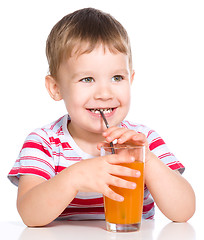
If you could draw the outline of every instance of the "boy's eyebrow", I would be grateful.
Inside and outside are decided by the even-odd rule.
[[[86,76],[86,77],[94,75],[94,73],[90,71],[85,71],[83,72],[79,72],[73,73],[72,78],[74,78]],[[119,69],[112,71],[112,73],[110,74],[114,75],[121,74],[125,75],[129,75],[131,73],[126,69]]]
[[[72,78],[81,77],[86,76],[87,77],[92,75],[94,74],[90,71],[85,71],[87,72],[79,72],[73,73]]]
[[[130,71],[129,71],[126,69],[117,69],[119,70],[115,70],[113,73],[117,74],[120,73],[120,74],[129,75]]]

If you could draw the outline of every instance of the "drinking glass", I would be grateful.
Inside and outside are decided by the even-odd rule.
[[[123,163],[119,165],[123,166],[128,167],[132,169],[139,170],[141,174],[139,178],[135,177],[131,177],[119,176],[122,178],[129,181],[136,183],[136,189],[130,189],[122,188],[114,186],[109,186],[113,191],[124,197],[124,201],[122,202],[115,201],[105,196],[104,197],[104,204],[106,224],[107,230],[113,232],[122,232],[137,231],[140,229],[142,214],[143,206],[144,184],[144,172],[145,150],[145,146],[136,146],[120,145],[119,144],[112,146],[103,146],[101,149],[101,156],[103,156],[114,153],[123,156],[125,159],[129,156],[135,156],[135,161],[131,163]]]

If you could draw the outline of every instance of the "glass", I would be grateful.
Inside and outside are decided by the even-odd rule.
[[[137,185],[135,189],[131,189],[121,188],[113,186],[110,186],[111,189],[120,195],[124,196],[124,201],[122,202],[115,201],[105,196],[104,197],[104,203],[106,223],[107,230],[113,232],[122,232],[137,231],[140,229],[142,214],[143,207],[144,185],[144,172],[145,150],[145,146],[134,146],[120,145],[116,144],[118,145],[114,145],[114,150],[115,154],[119,154],[126,158],[131,155],[135,157],[135,161],[132,163],[124,163],[119,165],[123,166],[138,170],[142,173],[139,178],[133,177],[120,177],[126,180],[133,182]],[[101,149],[101,157],[113,153],[113,148],[109,146],[103,146]]]

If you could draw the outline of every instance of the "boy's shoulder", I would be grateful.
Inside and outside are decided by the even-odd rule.
[[[64,127],[62,127],[66,124],[68,116],[66,115],[65,115],[54,121],[49,124],[44,125],[43,127],[34,129],[29,135],[28,137],[29,139],[29,136],[32,137],[38,138],[49,139],[53,137],[55,138],[58,137],[60,138],[60,136],[64,135]]]
[[[64,124],[65,126],[66,124],[68,119],[68,115],[65,115],[56,120],[42,127],[41,130],[45,131],[48,135],[51,134],[62,135],[63,133]]]

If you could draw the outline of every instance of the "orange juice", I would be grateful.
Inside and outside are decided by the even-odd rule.
[[[120,165],[134,169],[138,170],[141,172],[141,176],[139,178],[131,177],[121,177],[124,179],[133,182],[135,182],[137,185],[135,189],[131,189],[121,188],[113,186],[110,186],[111,189],[120,195],[124,196],[124,201],[122,202],[115,201],[106,197],[104,197],[105,210],[106,222],[110,223],[119,224],[131,224],[140,223],[141,221],[143,204],[144,186],[144,178],[143,174],[144,166],[144,162],[140,162],[136,161],[132,163],[122,164],[120,164]]]

